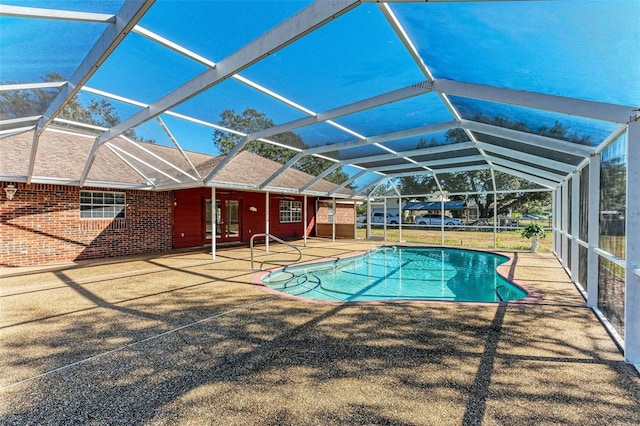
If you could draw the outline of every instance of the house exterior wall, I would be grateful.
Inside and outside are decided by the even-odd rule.
[[[196,189],[176,191],[172,193],[174,214],[172,230],[173,238],[173,248],[178,248],[197,247],[205,244],[203,232],[204,216],[204,200],[211,197],[211,190],[206,188],[196,188]]]
[[[335,229],[337,238],[355,238],[355,221],[354,212],[355,204],[336,203],[335,216]],[[329,212],[333,204],[332,201],[323,200],[318,203],[316,233],[318,237],[331,237],[333,233],[333,225],[329,220]]]
[[[304,212],[302,222],[284,223],[280,223],[280,196],[274,193],[270,198],[270,233],[280,238],[286,239],[289,238],[303,238],[305,233],[304,224]],[[315,198],[308,196],[307,205],[307,220],[311,223],[315,223]],[[287,201],[295,201],[304,202],[304,197],[287,197]],[[311,236],[314,228],[310,225],[307,230],[307,236]],[[259,232],[264,232],[264,218],[262,218],[262,231]],[[264,194],[261,194],[262,198],[265,198]]]
[[[87,188],[81,189],[108,192],[124,192],[126,197],[125,219],[80,219],[80,188],[73,186],[14,183],[18,191],[12,200],[7,200],[5,192],[0,190],[0,266],[28,266],[59,262],[169,251],[172,245],[171,227],[172,217],[171,193],[128,190],[114,190]],[[5,187],[7,183],[1,182],[1,188]]]
[[[163,192],[75,187],[58,185],[13,183],[18,190],[13,200],[8,200],[4,191],[0,189],[0,266],[31,266],[70,261],[164,252],[177,248],[198,247],[212,242],[205,239],[205,200],[211,199],[211,188],[199,188],[169,192]],[[235,200],[239,201],[240,221],[240,241],[247,243],[253,234],[265,232],[266,195],[260,192],[216,190],[216,200]],[[301,238],[305,236],[320,235],[318,231],[322,226],[315,213],[316,197],[307,197],[307,227],[305,231],[304,214],[302,222],[280,223],[280,194],[269,194],[269,233],[281,238]],[[80,194],[82,190],[126,193],[125,219],[80,219]],[[340,237],[352,237],[353,229],[353,206],[339,203],[336,218],[339,224],[338,228]],[[287,196],[284,200],[305,202],[303,196]],[[4,188],[7,182],[0,182],[0,187]]]
[[[174,216],[173,231],[173,248],[180,248],[197,247],[212,242],[204,239],[205,213],[205,200],[211,200],[211,188],[196,188],[192,189],[173,191]],[[235,200],[239,201],[240,223],[240,237],[238,241],[248,243],[254,234],[264,233],[266,229],[265,217],[266,207],[266,198],[265,193],[246,191],[216,189],[216,200],[223,202],[227,200]],[[305,232],[304,221],[289,223],[280,223],[280,194],[269,194],[269,232],[280,238],[302,238]],[[307,203],[307,219],[308,223],[307,236],[313,235],[315,220],[315,198],[309,197]],[[287,196],[286,200],[304,202],[304,197],[291,197]],[[257,211],[252,211],[249,207],[254,207]]]

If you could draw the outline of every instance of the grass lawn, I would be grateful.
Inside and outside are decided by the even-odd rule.
[[[470,231],[458,230],[445,230],[444,235],[444,245],[449,246],[485,248],[494,248],[493,232]],[[440,245],[442,244],[441,234],[439,230],[417,229],[402,228],[402,241],[407,242]],[[497,248],[502,249],[519,249],[528,250],[531,246],[531,241],[522,237],[518,231],[500,231],[496,235]],[[542,252],[550,252],[552,249],[552,239],[549,233],[546,238],[539,239],[538,250]],[[391,242],[397,242],[399,231],[397,228],[387,228],[387,234],[386,241]],[[382,228],[372,228],[371,233],[374,238],[383,238],[384,232]],[[356,237],[364,239],[366,236],[366,228],[358,228]]]

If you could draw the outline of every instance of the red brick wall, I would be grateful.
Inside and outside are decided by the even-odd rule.
[[[151,192],[147,191],[113,190],[126,193],[126,218],[113,220],[81,219],[79,211],[80,188],[70,186],[14,183],[18,190],[13,200],[7,200],[4,190],[0,190],[0,266],[22,266],[39,265],[47,263],[169,251],[172,246],[172,198],[170,192]],[[110,191],[97,188],[83,188],[83,190]],[[6,182],[0,182],[1,189],[6,186]]]
[[[335,220],[337,224],[355,224],[354,208],[354,204],[336,203]],[[325,224],[329,223],[329,210],[333,205],[332,201],[320,201],[318,207],[317,218],[319,224]]]
[[[355,206],[352,204],[336,203],[335,216],[336,227],[335,228],[337,238],[355,238],[355,224],[354,212]],[[334,226],[329,223],[329,210],[333,205],[332,201],[320,201],[318,204],[316,232],[316,235],[320,237],[332,237]]]

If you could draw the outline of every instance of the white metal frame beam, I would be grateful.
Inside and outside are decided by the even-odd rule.
[[[463,119],[460,123],[460,127],[466,129],[517,142],[538,147],[579,156],[589,156],[595,152],[595,148],[548,137],[538,135],[478,122]]]
[[[134,114],[98,137],[93,146],[80,180],[84,181],[93,162],[99,146],[127,131],[166,111],[190,98],[195,96],[297,40],[340,16],[359,4],[356,0],[337,0],[330,2],[314,2],[276,27],[216,64],[216,68],[210,68],[160,99],[148,107]]]
[[[340,117],[371,109],[380,106],[417,96],[427,93],[431,91],[431,83],[427,81],[376,96],[320,113],[314,116],[307,117],[272,127],[256,132],[247,135],[244,140],[235,145],[232,150],[223,161],[216,166],[205,179],[206,183],[217,173],[239,152],[250,142],[254,140],[259,140],[300,128],[327,121]],[[362,137],[363,140],[367,138]]]
[[[425,126],[369,137],[365,139],[358,139],[346,142],[320,146],[307,149],[298,153],[290,160],[261,184],[261,188],[265,186],[278,176],[281,173],[292,166],[303,157],[307,155],[316,155],[328,152],[351,149],[368,145],[384,143],[389,141],[429,134],[447,130],[457,127],[457,122],[453,121]],[[340,160],[328,158],[334,162]],[[342,162],[348,164],[348,160]],[[397,156],[392,158],[402,158]]]
[[[147,11],[154,4],[155,0],[127,0],[116,15],[114,22],[109,25],[97,41],[69,80],[65,90],[61,90],[46,110],[36,126],[33,140],[28,169],[29,183],[35,166],[35,162],[40,135],[51,122],[75,96],[81,88],[113,52]],[[85,173],[80,180],[82,184],[86,178]]]
[[[65,81],[58,81],[54,82],[31,83],[13,84],[8,84],[0,85],[0,92],[8,91],[27,90],[38,90],[54,88],[59,88],[64,86],[68,83]]]
[[[176,52],[200,63],[210,68],[216,67],[216,63],[194,52],[140,26],[135,26],[134,32],[164,47],[172,50]],[[245,85],[292,107],[310,116],[316,116],[317,114],[311,110],[257,83],[238,74],[233,74],[231,78]],[[330,120],[325,123],[358,137],[361,135],[349,129]]]
[[[202,182],[202,177],[195,166],[191,160],[187,155],[173,134],[165,123],[160,116],[156,116],[156,120],[159,124],[167,136],[171,140],[182,156],[186,160],[189,165],[191,169],[197,177],[197,179],[193,179]]]
[[[431,174],[435,176],[438,174],[448,173],[452,173],[464,171],[485,170],[491,168],[487,165],[475,165],[471,166],[467,166],[435,170],[425,170],[419,173],[414,171],[412,172],[396,173],[384,175],[390,179],[410,176],[423,175]]]
[[[627,210],[625,215],[626,219],[626,245],[625,249],[626,257],[625,302],[625,361],[633,364],[640,373],[640,239],[636,236],[640,235],[640,148],[640,119],[637,118],[629,123],[627,138]]]
[[[327,194],[330,196],[334,196],[334,194],[336,194],[341,190],[349,185],[355,181],[366,173],[367,173],[367,170],[361,170],[361,171],[357,173],[353,176],[348,179],[341,184],[336,187]]]
[[[154,166],[148,162],[130,153],[122,148],[117,146],[110,142],[106,146],[110,148],[114,149],[123,154],[138,162],[160,174],[161,174],[177,183],[181,183],[181,181],[173,176],[169,174]]]
[[[580,206],[580,180],[581,172],[576,170],[571,176],[571,184],[572,184],[570,196],[571,214],[570,219],[571,225],[569,231],[571,235],[570,244],[570,252],[571,256],[570,269],[570,274],[572,282],[577,283],[579,282],[579,270],[580,266],[579,257],[579,244]]]
[[[124,136],[119,136],[124,140],[158,160],[163,163],[194,181],[202,181],[198,177],[194,176],[172,163],[148,149],[142,145]]]
[[[480,161],[484,161],[484,157],[480,155],[473,155],[475,156],[455,157],[437,160],[425,161],[413,163],[393,165],[374,167],[368,168],[366,171],[386,173],[387,171],[409,169],[419,167],[429,167],[431,172],[438,173],[438,169],[433,169],[433,167],[442,166],[453,164],[460,164]]]
[[[561,230],[560,234],[561,244],[561,262],[564,269],[568,271],[569,265],[568,259],[569,253],[569,240],[568,236],[569,232],[568,226],[570,217],[569,212],[570,208],[569,195],[569,180],[567,179],[561,183],[560,187],[561,195],[561,211],[560,226]]]
[[[475,144],[471,142],[464,142],[460,143],[447,145],[442,145],[431,147],[421,148],[408,151],[404,151],[393,154],[382,154],[364,157],[353,158],[348,160],[344,160],[343,163],[355,165],[366,163],[391,160],[396,159],[411,158],[416,156],[420,156],[447,152],[451,152],[459,150],[472,149],[476,148]]]
[[[100,23],[115,23],[116,19],[115,15],[98,13],[82,12],[54,9],[38,8],[17,6],[5,5],[0,5],[0,16],[5,16],[25,18],[32,18],[58,20],[74,21]]]
[[[384,180],[388,177],[383,175],[384,176],[381,176],[377,179],[366,186],[362,188],[355,194],[353,195],[357,196],[364,193],[370,188],[376,187],[378,185]],[[368,207],[367,211],[371,210]]]
[[[588,220],[587,236],[588,242],[587,275],[587,306],[591,308],[597,308],[598,304],[599,284],[599,257],[596,250],[599,248],[600,224],[600,189],[601,155],[598,154],[591,157],[589,163],[589,179],[588,202]]]
[[[517,158],[532,164],[539,164],[544,167],[562,172],[568,174],[573,172],[576,168],[576,166],[550,159],[529,154],[480,141],[476,143],[478,147],[485,151]]]
[[[521,91],[490,86],[455,81],[443,79],[436,79],[433,84],[433,91],[457,96],[531,108],[541,110],[617,123],[627,123],[630,117],[635,116],[637,107],[619,105],[578,99],[558,96],[525,91]]]
[[[124,157],[125,156],[115,149],[109,144],[105,146],[115,155],[129,167],[132,169],[139,175],[144,179],[145,179],[150,186],[155,186],[154,182],[149,178],[140,170],[132,163]]]
[[[378,7],[404,46],[407,51],[412,57],[420,70],[430,83],[434,83],[435,79],[431,71],[419,53],[413,42],[389,5],[385,3],[379,4]],[[439,91],[435,91],[438,95],[445,106],[452,115],[456,121],[460,121],[462,117],[450,100],[448,95]],[[468,138],[473,142],[477,142],[471,131],[463,129]],[[442,189],[439,180],[434,174],[435,181],[440,189]],[[484,150],[477,148],[481,156],[486,156]],[[493,167],[491,163],[486,157],[485,160],[490,168]]]
[[[6,129],[10,130],[14,129],[16,124],[21,124],[28,123],[31,127],[31,125],[35,125],[41,116],[28,116],[30,117],[12,118],[13,119],[0,120],[0,129],[6,130]]]
[[[506,167],[494,163],[494,170],[502,172],[514,176],[526,179],[532,182],[545,187],[551,189],[558,187],[559,183],[526,173]],[[512,192],[517,192],[516,190]]]
[[[365,139],[360,139],[339,143],[315,147],[305,150],[304,155],[323,153],[339,150],[343,150],[375,144],[380,144],[391,141],[435,133],[458,127],[458,121],[449,121],[435,124],[417,127],[398,131],[369,137]]]
[[[331,173],[337,169],[342,165],[344,165],[340,162],[336,163],[333,164],[333,165],[326,169],[324,171],[301,187],[299,188],[299,192],[302,192],[306,190]]]
[[[550,181],[554,181],[558,183],[565,179],[566,175],[557,173],[553,173],[539,169],[538,168],[522,164],[515,161],[507,160],[502,158],[489,155],[488,157],[493,163],[521,171],[525,173],[543,178]]]
[[[323,122],[344,116],[349,115],[413,97],[431,92],[431,83],[425,81],[421,83],[416,84],[369,98],[360,101],[323,112],[311,117],[307,117],[289,122],[256,132],[247,135],[246,142],[276,135],[293,130]]]

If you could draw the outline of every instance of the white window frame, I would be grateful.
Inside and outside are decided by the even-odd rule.
[[[96,191],[82,190],[80,193],[80,205],[79,214],[81,220],[122,220],[126,218],[126,193],[122,192]]]
[[[279,207],[279,215],[280,223],[298,223],[302,222],[302,201],[295,201],[281,200]]]

